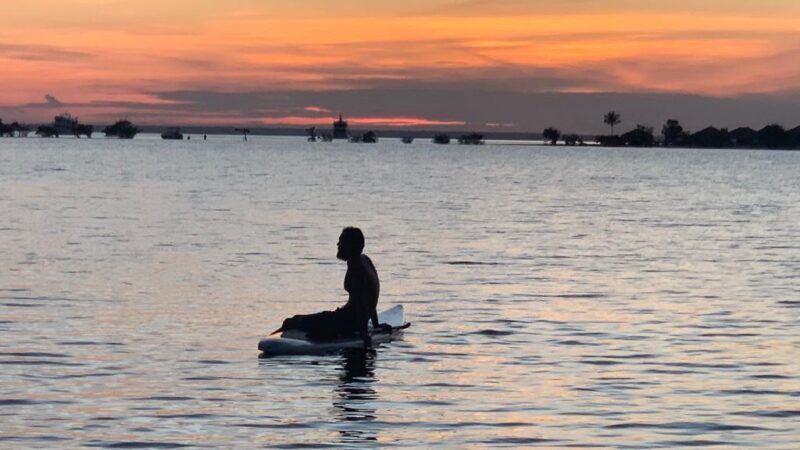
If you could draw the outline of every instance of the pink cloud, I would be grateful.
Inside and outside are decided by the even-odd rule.
[[[438,120],[413,117],[356,117],[347,119],[352,126],[363,126],[367,125],[389,127],[435,126],[462,126],[467,123],[464,121],[456,121]],[[283,116],[281,117],[265,117],[260,119],[261,123],[268,125],[330,125],[339,117],[318,117],[296,116]]]
[[[331,110],[317,106],[307,106],[303,108],[303,109],[308,112],[319,113],[331,113]]]
[[[514,123],[504,123],[492,122],[489,122],[485,123],[485,126],[493,128],[513,128],[518,126],[518,124]]]

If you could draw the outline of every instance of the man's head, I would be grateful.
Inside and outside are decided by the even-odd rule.
[[[337,244],[338,249],[337,254],[337,258],[344,260],[349,260],[357,257],[362,253],[364,246],[364,237],[362,232],[359,228],[351,227],[345,227],[342,231]]]

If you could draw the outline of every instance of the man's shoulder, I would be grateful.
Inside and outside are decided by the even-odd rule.
[[[374,271],[375,269],[374,263],[372,261],[367,255],[363,254],[357,259],[348,261],[348,269],[363,271]]]
[[[373,262],[370,257],[365,254],[362,254],[362,260],[364,264],[364,266],[374,271],[376,270]]]

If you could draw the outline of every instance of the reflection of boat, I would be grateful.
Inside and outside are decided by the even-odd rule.
[[[403,137],[402,138],[402,142],[405,144],[409,144],[413,143],[414,139],[414,137],[409,136],[405,136]]]
[[[161,138],[165,140],[182,140],[184,135],[180,132],[180,128],[173,127],[167,129],[161,134]]]

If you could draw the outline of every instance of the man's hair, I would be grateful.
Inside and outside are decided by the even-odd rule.
[[[358,251],[359,255],[363,250],[365,244],[365,240],[362,231],[358,228],[349,226],[344,228],[341,234],[342,238],[353,246]]]

